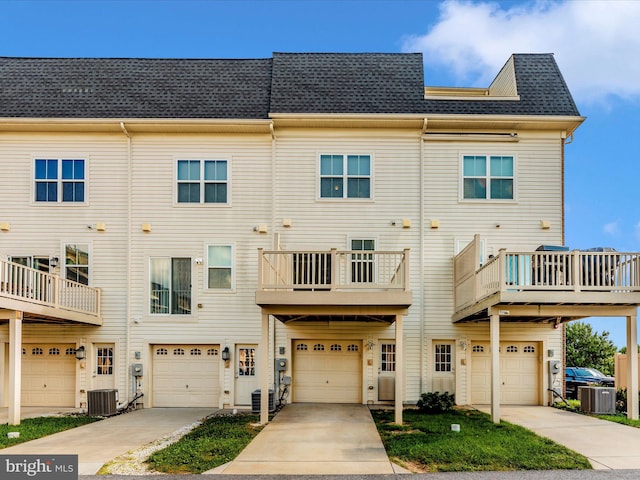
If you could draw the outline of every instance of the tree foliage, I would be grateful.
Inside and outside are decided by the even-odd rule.
[[[614,375],[614,367],[615,355],[617,349],[612,340],[609,339],[609,331],[604,331],[601,333],[595,332],[590,324],[581,322],[571,322],[566,325],[566,358],[567,366],[590,367],[599,370],[606,375]]]

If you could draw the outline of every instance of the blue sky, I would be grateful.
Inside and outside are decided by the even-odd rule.
[[[424,52],[426,85],[487,86],[512,52],[554,53],[580,111],[588,119],[577,131],[573,143],[566,147],[566,245],[574,249],[608,245],[620,251],[640,251],[640,219],[636,145],[639,137],[640,83],[640,3],[633,0],[514,1],[356,0],[325,1],[319,0],[202,0],[198,1],[52,0],[0,0],[0,56],[59,57],[125,57],[266,58],[274,52]],[[625,344],[625,319],[619,318],[589,320],[597,331],[607,330],[618,347]]]

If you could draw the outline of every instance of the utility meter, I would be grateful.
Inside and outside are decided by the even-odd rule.
[[[278,371],[285,371],[287,366],[287,359],[285,358],[277,358],[275,361],[275,370]]]
[[[136,377],[140,377],[143,376],[143,365],[140,363],[135,363],[131,365],[132,376]]]

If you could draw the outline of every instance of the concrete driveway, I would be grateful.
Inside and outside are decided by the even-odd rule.
[[[546,437],[587,457],[591,463],[594,469],[640,469],[640,429],[550,407],[536,406],[501,406],[501,419],[524,427],[541,436]],[[489,408],[479,407],[483,411],[489,413]]]
[[[78,454],[79,475],[94,475],[106,463],[116,457],[166,436],[187,425],[193,424],[214,413],[217,409],[209,408],[150,408],[119,415],[86,425],[1,450],[1,454],[33,454],[40,455],[63,454]]]
[[[289,474],[321,475],[348,474],[394,474],[394,467],[389,460],[369,410],[366,405],[342,404],[310,404],[298,403],[285,406],[278,414],[231,463],[208,472],[239,475],[252,474],[284,475]]]

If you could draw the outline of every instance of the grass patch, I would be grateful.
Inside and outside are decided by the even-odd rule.
[[[462,410],[430,415],[411,410],[404,410],[404,426],[393,425],[393,412],[373,410],[372,414],[389,457],[416,472],[459,471],[551,470],[562,469],[590,469],[591,465],[586,458],[548,439],[540,437],[525,428],[505,422],[494,424],[488,415],[477,411]],[[451,424],[460,424],[460,432],[451,432]]]
[[[0,425],[0,448],[6,448],[53,434],[97,421],[103,419],[99,417],[77,416],[62,416],[58,417],[42,417],[22,419],[19,426],[4,424]],[[20,432],[19,438],[7,438],[7,432]]]
[[[207,419],[177,442],[152,454],[146,461],[153,470],[166,473],[182,474],[189,473],[201,473],[233,460],[250,442],[259,432],[263,427],[251,425],[259,421],[259,416],[253,415],[240,414],[232,416],[215,416]]]
[[[601,419],[633,427],[640,428],[640,420],[634,420],[630,419],[624,414],[619,413],[614,415],[604,415],[592,414],[591,416]]]

